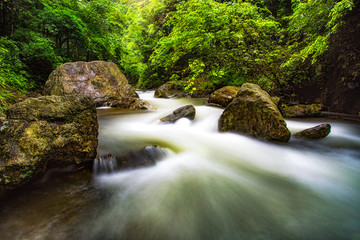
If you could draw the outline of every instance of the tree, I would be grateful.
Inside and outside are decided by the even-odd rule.
[[[160,39],[150,58],[148,82],[160,79],[160,83],[170,80],[187,80],[189,89],[197,82],[207,88],[212,86],[239,85],[246,81],[258,82],[266,86],[265,82],[272,84],[277,83],[271,78],[263,82],[263,78],[268,78],[268,70],[266,66],[269,60],[267,53],[276,54],[276,46],[280,36],[279,24],[265,8],[261,8],[249,3],[243,2],[220,3],[212,0],[190,0],[177,5],[177,11],[173,12],[164,26],[172,30]],[[145,86],[147,82],[142,82]]]

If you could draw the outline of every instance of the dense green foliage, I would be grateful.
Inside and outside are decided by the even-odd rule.
[[[312,0],[307,1],[293,0],[278,0],[218,1],[212,0],[164,1],[159,0],[146,2],[140,0],[142,7],[133,7],[136,19],[127,30],[127,43],[132,49],[131,55],[125,55],[124,69],[130,69],[126,74],[139,80],[138,86],[146,88],[158,86],[169,80],[175,80],[185,82],[185,88],[192,92],[197,88],[201,90],[214,88],[226,85],[239,85],[245,82],[256,82],[265,89],[284,90],[294,84],[298,84],[309,78],[309,64],[316,62],[318,58],[327,48],[329,35],[336,32],[344,15],[353,8],[354,4],[352,0]]]
[[[0,21],[0,105],[4,106],[16,97],[16,93],[36,87],[41,88],[50,72],[61,63],[80,60],[87,61],[98,59],[112,61],[118,65],[133,84],[143,88],[156,87],[170,80],[182,82],[187,91],[209,90],[226,85],[240,85],[245,82],[254,82],[266,89],[282,91],[309,78],[308,69],[327,49],[329,36],[337,31],[341,25],[343,17],[354,7],[354,0],[187,0],[25,0],[2,0],[0,4],[1,17]]]

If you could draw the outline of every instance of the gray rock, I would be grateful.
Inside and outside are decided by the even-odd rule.
[[[181,118],[187,118],[191,120],[192,120],[195,118],[196,110],[194,106],[192,105],[187,105],[177,109],[171,114],[167,116],[160,119],[161,122],[168,123],[173,123],[180,119]]]
[[[156,146],[149,146],[140,149],[134,150],[122,155],[115,156],[111,153],[102,155],[95,159],[94,164],[94,168],[95,174],[107,173],[119,171],[125,169],[134,169],[151,166],[156,164],[156,162],[164,158],[166,153],[163,149]]]

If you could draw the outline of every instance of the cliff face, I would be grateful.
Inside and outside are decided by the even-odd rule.
[[[295,90],[299,98],[300,102],[310,102],[318,99],[324,104],[329,107],[329,111],[345,113],[357,115],[360,114],[360,27],[360,3],[357,3],[355,8],[344,18],[345,24],[340,27],[337,33],[331,36],[328,50],[313,68],[316,81],[312,83],[307,83],[300,88]]]

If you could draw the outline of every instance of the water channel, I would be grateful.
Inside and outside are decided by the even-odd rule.
[[[205,106],[205,99],[155,99],[152,92],[144,92],[141,97],[156,106],[157,110],[149,112],[132,112],[108,108],[98,109],[99,128],[99,154],[121,155],[133,150],[155,145],[161,148],[164,154],[153,166],[94,175],[88,169],[79,170],[74,174],[59,174],[50,172],[46,179],[41,180],[15,193],[0,204],[0,239],[74,239],[105,240],[110,239],[143,240],[212,240],[275,240],[290,239],[319,240],[324,239],[355,240],[360,239],[360,123],[324,119],[286,120],[291,133],[323,123],[330,123],[332,130],[329,136],[322,140],[310,141],[291,139],[288,144],[276,144],[263,142],[249,137],[231,133],[218,133],[217,122],[223,109]],[[195,105],[197,114],[194,121],[183,119],[173,124],[160,124],[159,119],[186,103]]]

